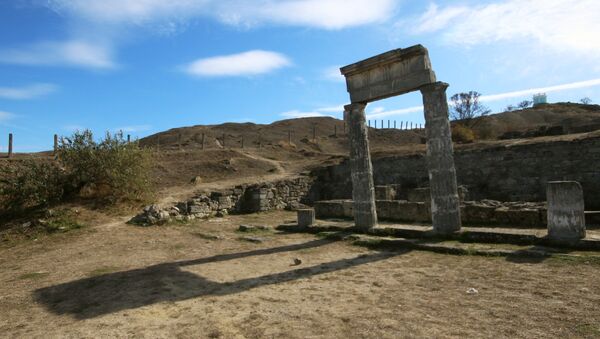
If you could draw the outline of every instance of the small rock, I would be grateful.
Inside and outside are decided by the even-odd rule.
[[[202,183],[202,178],[200,176],[196,176],[194,177],[190,180],[191,185],[192,184],[197,185],[201,183]]]
[[[293,266],[297,266],[301,264],[302,264],[302,260],[298,258],[294,258],[293,261],[292,267]]]
[[[30,222],[26,222],[22,224],[22,228],[27,228],[31,227],[32,223]]]
[[[474,288],[470,288],[465,292],[468,294],[478,294],[478,290]]]

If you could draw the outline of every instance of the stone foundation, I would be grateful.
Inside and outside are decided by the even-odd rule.
[[[502,202],[490,200],[482,201],[467,201],[460,205],[462,222],[468,225],[516,227],[531,228],[542,228],[546,226],[546,208],[544,203],[509,202]],[[384,201],[379,199],[376,203],[378,216],[381,220],[407,222],[414,222],[431,223],[430,203],[401,200]],[[317,218],[352,218],[352,202],[348,200],[330,200],[315,202],[315,210]]]

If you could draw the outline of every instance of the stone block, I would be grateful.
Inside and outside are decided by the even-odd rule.
[[[298,226],[303,227],[308,227],[314,225],[315,221],[315,210],[311,208],[307,209],[301,209],[297,210],[297,220]]]
[[[547,200],[548,204],[547,217],[548,237],[558,241],[565,241],[569,242],[584,238],[586,233],[585,224],[584,204],[583,191],[581,186],[578,182],[572,181],[556,181],[547,183]]]
[[[392,187],[391,187],[387,185],[381,185],[379,186],[375,186],[375,199],[378,200],[394,200],[394,193]]]
[[[396,49],[341,68],[341,72],[346,78],[347,87],[352,103],[366,103],[417,90],[421,86],[435,82],[436,78],[431,66],[427,49],[419,44],[405,49]]]
[[[431,193],[429,188],[414,188],[416,189],[412,189],[407,192],[407,200],[410,202],[424,202],[428,204],[432,203],[431,202]]]

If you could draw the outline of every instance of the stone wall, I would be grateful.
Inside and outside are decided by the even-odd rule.
[[[546,207],[544,203],[532,203],[502,202],[489,200],[481,201],[464,201],[460,207],[462,223],[469,226],[488,226],[493,225],[509,227],[535,227],[542,228],[546,227]],[[376,200],[377,214],[381,220],[393,221],[431,223],[430,203],[401,200]],[[330,218],[352,218],[352,200],[330,200],[328,201],[319,201],[315,203],[316,216],[323,219]]]
[[[314,179],[310,177],[299,177],[297,178],[258,184],[237,186],[231,189],[227,189],[199,195],[187,200],[168,206],[161,206],[151,205],[146,207],[143,212],[134,217],[130,222],[141,225],[151,225],[163,223],[173,220],[188,220],[216,216],[221,216],[231,213],[249,213],[272,210],[285,209],[294,210],[314,201],[311,189]]]
[[[586,210],[600,210],[600,137],[595,136],[567,141],[558,141],[498,146],[475,150],[458,150],[455,154],[455,161],[459,185],[467,186],[471,200],[489,199],[503,201],[546,201],[546,185],[547,181],[566,180],[578,181],[583,186]],[[406,199],[406,192],[411,188],[429,186],[424,155],[416,155],[379,158],[373,160],[375,185],[394,184],[398,193],[395,199]],[[314,172],[318,179],[316,186],[318,200],[349,199],[351,195],[350,173],[348,163],[342,164],[321,169]]]

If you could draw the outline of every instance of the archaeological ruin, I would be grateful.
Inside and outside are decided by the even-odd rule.
[[[405,49],[393,50],[341,68],[341,73],[346,77],[347,87],[352,104],[345,106],[344,119],[349,127],[350,153],[350,161],[352,184],[353,212],[356,226],[368,230],[377,225],[377,211],[375,201],[375,191],[372,166],[369,150],[368,132],[365,120],[365,110],[367,103],[419,90],[423,96],[427,138],[427,161],[431,193],[431,211],[433,227],[436,233],[445,234],[460,230],[461,222],[456,176],[446,94],[447,83],[437,82],[426,48],[419,44]]]

